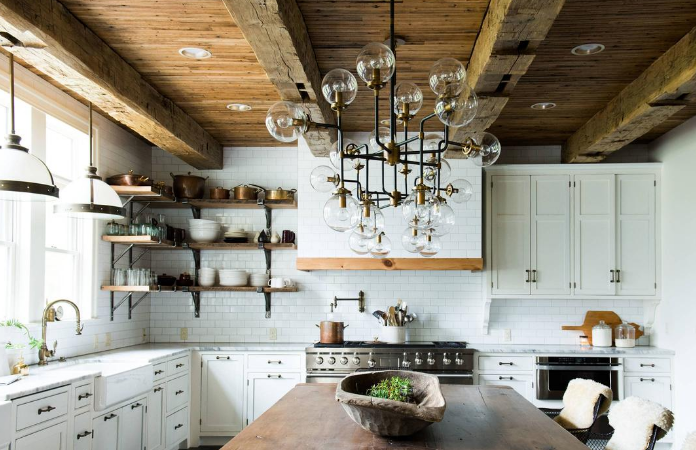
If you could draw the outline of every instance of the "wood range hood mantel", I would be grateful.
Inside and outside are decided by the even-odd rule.
[[[322,270],[383,270],[387,271],[402,270],[411,270],[438,271],[454,270],[477,271],[483,270],[483,258],[387,258],[383,259],[363,258],[297,258],[296,268],[303,271]]]

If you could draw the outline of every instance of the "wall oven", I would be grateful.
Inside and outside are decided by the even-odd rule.
[[[595,381],[611,388],[613,392],[613,399],[618,401],[619,389],[619,373],[620,363],[618,358],[600,357],[536,357],[536,400],[562,400],[563,396],[570,381],[577,378],[589,379]]]

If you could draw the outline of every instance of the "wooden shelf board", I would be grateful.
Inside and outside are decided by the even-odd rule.
[[[196,250],[258,250],[258,244],[249,242],[251,243],[188,243],[189,247]],[[263,246],[269,250],[293,250],[297,249],[296,244],[284,243],[276,243],[278,244],[268,243]]]
[[[236,287],[220,286],[207,287],[195,286],[189,287],[185,290],[181,288],[174,288],[162,286],[159,290],[157,286],[107,286],[109,285],[100,287],[103,291],[124,292],[182,292],[253,292],[257,291],[257,287],[247,286],[234,286]],[[271,293],[278,292],[299,292],[297,287],[276,288],[264,287],[263,292]]]
[[[118,195],[126,197],[135,196],[134,200],[140,202],[155,202],[174,203],[177,201],[174,197],[162,192],[158,189],[151,186],[111,186]]]
[[[144,292],[157,291],[157,287],[147,286],[111,286],[107,285],[101,287],[101,290],[107,291],[118,292]]]
[[[192,206],[200,208],[242,209],[261,209],[264,205],[270,209],[297,209],[297,204],[296,200],[266,200],[263,206],[262,205],[258,205],[256,200],[223,200],[202,199],[198,200],[189,200],[188,203]]]
[[[162,242],[150,236],[111,236],[105,235],[101,237],[103,241],[120,244],[127,245],[133,244],[135,246],[139,246],[154,247],[164,249],[169,249],[180,250],[183,248],[181,247],[174,246],[172,241],[164,240]]]
[[[297,258],[296,263],[296,268],[303,271],[320,270],[426,270],[430,271],[435,270],[463,270],[478,271],[483,270],[483,258],[387,258],[383,259],[365,258]]]

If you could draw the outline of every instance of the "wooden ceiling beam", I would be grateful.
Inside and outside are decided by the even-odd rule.
[[[467,135],[487,129],[494,123],[507,103],[509,96],[519,80],[528,70],[534,59],[536,49],[546,37],[553,23],[564,4],[564,0],[492,0],[490,4],[474,47],[467,69],[467,81],[477,94],[479,102],[477,117],[469,125],[457,129],[452,137],[454,141],[462,142]],[[460,152],[449,152],[449,157],[461,156]]]
[[[642,136],[680,110],[690,101],[695,101],[696,93],[696,27],[660,57],[570,137],[564,145],[562,161],[567,163],[600,161],[610,154]]]
[[[309,36],[302,14],[295,0],[222,0],[246,39],[253,49],[259,62],[272,82],[278,90],[282,99],[303,104],[314,122],[335,124],[335,120],[333,112],[321,93],[321,83],[322,79]],[[304,136],[314,156],[325,156],[330,153],[332,142],[336,140],[334,131],[312,127]]]
[[[19,40],[20,44],[6,47],[8,51],[73,92],[91,102],[102,111],[151,142],[199,169],[222,169],[222,150],[220,144],[194,120],[170,100],[162,95],[110,47],[56,0],[0,0],[0,30]],[[5,39],[3,44],[12,44]]]

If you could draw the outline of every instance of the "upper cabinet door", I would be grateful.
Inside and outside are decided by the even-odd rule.
[[[531,176],[531,264],[532,272],[531,293],[540,295],[549,294],[570,295],[570,229],[570,175]]]
[[[244,408],[244,368],[243,355],[202,355],[203,363],[201,385],[202,383],[201,416],[201,432],[223,432],[233,435],[241,431],[243,427]]]
[[[598,174],[596,175],[578,175],[574,176],[575,204],[575,293],[582,295],[615,295],[615,217],[615,174]]]
[[[493,176],[491,201],[492,209],[491,263],[492,287],[492,294],[514,295],[525,294],[530,294],[531,277],[530,254],[530,176]]]
[[[637,175],[616,175],[617,197],[617,236],[616,289],[618,295],[656,295],[656,236],[655,213],[656,200],[655,195],[655,176],[651,174],[641,174]]]

